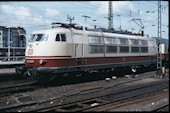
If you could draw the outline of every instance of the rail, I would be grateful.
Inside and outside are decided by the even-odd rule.
[[[126,83],[123,85],[118,86],[120,87],[114,86],[104,87],[103,86],[102,91],[101,88],[93,88],[85,89],[81,91],[77,92],[73,92],[72,94],[69,94],[50,99],[46,101],[37,102],[33,101],[29,101],[25,103],[20,104],[13,106],[9,106],[1,108],[0,107],[0,111],[10,111],[8,112],[15,111],[22,111],[26,112],[35,111],[79,111],[87,110],[88,109],[95,106],[95,107],[99,105],[106,104],[114,101],[118,101],[124,99],[131,98],[137,96],[146,94],[152,92],[160,90],[168,87],[168,85],[169,81],[165,79],[163,80],[146,84],[140,84],[136,86],[131,85],[133,86],[130,87],[125,85],[130,83]],[[93,94],[96,94],[96,90],[98,94],[100,91],[106,92],[103,95],[102,93],[96,96]],[[75,99],[79,97],[81,97],[81,99]],[[89,97],[87,97],[87,95],[92,95]],[[65,100],[65,102],[60,102],[63,100]],[[113,88],[118,87],[115,89]]]

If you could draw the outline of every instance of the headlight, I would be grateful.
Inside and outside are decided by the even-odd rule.
[[[38,63],[43,64],[43,60],[42,59],[38,61],[40,62]]]

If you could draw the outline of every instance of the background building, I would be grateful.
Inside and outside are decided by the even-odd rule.
[[[5,60],[14,60],[23,59],[25,54],[26,42],[26,32],[24,28],[18,27],[10,27],[0,26],[0,60],[4,61]]]

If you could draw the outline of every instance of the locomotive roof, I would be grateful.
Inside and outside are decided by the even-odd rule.
[[[32,34],[37,33],[50,33],[54,32],[59,31],[59,32],[64,30],[64,32],[69,32],[70,30],[66,28],[56,28],[50,29],[52,28],[46,28],[48,29],[43,29],[34,31]]]
[[[97,31],[85,30],[85,31],[72,28],[72,31],[76,34],[80,34],[87,33],[88,35],[95,36],[99,36],[104,35],[104,37],[113,37],[126,38],[130,38],[137,39],[135,38],[142,39],[152,39],[149,37],[140,36],[132,35],[123,34],[115,33],[105,32],[101,31]],[[31,34],[42,33],[53,33],[57,31],[58,32],[70,32],[70,29],[68,28],[61,27],[57,27],[55,28],[50,28],[38,30],[35,31]]]

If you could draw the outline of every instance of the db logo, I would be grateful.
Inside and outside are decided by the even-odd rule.
[[[28,51],[28,55],[32,55],[33,53],[33,49],[29,49]]]

